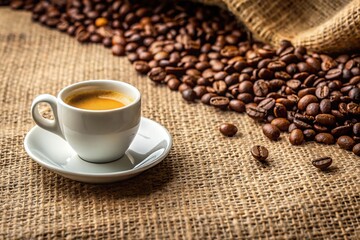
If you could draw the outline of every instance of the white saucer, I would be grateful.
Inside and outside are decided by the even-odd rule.
[[[26,136],[24,142],[25,149],[29,156],[39,164],[44,167],[67,178],[83,182],[94,183],[103,183],[119,181],[133,177],[161,162],[168,154],[172,145],[172,139],[170,134],[163,126],[152,120],[142,117],[138,133],[133,142],[123,157],[115,161],[101,164],[92,163],[82,160],[68,144],[68,143],[58,136],[37,126],[33,127]]]

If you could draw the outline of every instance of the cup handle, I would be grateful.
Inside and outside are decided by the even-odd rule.
[[[36,124],[40,127],[55,134],[56,134],[64,139],[65,139],[61,130],[59,123],[57,109],[57,101],[56,97],[53,96],[48,94],[44,94],[37,96],[33,101],[31,107],[31,111],[32,117]],[[38,108],[37,107],[40,102],[48,103],[50,106],[52,110],[54,116],[54,120],[45,119],[39,112]]]

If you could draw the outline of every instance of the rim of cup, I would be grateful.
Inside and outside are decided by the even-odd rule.
[[[100,113],[118,111],[122,111],[134,105],[138,102],[139,102],[141,98],[141,94],[139,90],[134,86],[128,83],[116,80],[102,79],[98,79],[96,80],[89,80],[83,81],[69,85],[64,88],[58,93],[57,98],[60,104],[64,106],[77,111],[90,112],[98,112]],[[103,110],[91,110],[74,107],[68,104],[64,101],[63,96],[67,91],[71,92],[75,90],[83,85],[87,86],[91,86],[93,84],[98,84],[100,83],[111,84],[122,85],[120,86],[125,86],[125,88],[132,89],[129,91],[135,92],[135,97],[130,104],[128,104],[122,107],[118,108]],[[128,93],[124,93],[125,95]],[[99,91],[101,88],[100,86]]]

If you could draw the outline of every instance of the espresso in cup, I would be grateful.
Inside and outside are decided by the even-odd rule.
[[[60,91],[57,97],[47,94],[43,94],[36,97],[33,102],[31,108],[32,117],[38,126],[63,138],[75,151],[81,159],[91,162],[98,163],[109,162],[121,158],[129,147],[133,140],[139,128],[141,117],[141,94],[135,87],[123,82],[111,80],[90,80],[88,81],[80,82],[66,87]],[[54,120],[44,119],[39,112],[37,106],[41,101],[50,104],[54,115]]]
[[[130,104],[134,100],[125,94],[116,91],[108,90],[92,90],[94,91],[89,91],[73,94],[67,97],[64,101],[68,104],[74,107],[89,110],[107,110],[119,108],[123,107]]]

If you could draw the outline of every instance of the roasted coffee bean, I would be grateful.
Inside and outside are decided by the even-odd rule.
[[[239,88],[239,92],[242,93],[252,93],[253,91],[253,86],[254,86],[252,82],[250,81],[242,81],[241,83],[240,81]]]
[[[246,111],[246,108],[245,103],[240,100],[236,99],[232,99],[229,103],[229,108],[234,111],[240,113],[242,113]]]
[[[228,137],[232,137],[233,136],[237,133],[238,129],[234,124],[228,123],[224,123],[220,125],[219,131],[224,135]]]
[[[328,157],[322,157],[320,158],[319,158],[312,160],[312,165],[321,170],[326,170],[332,163],[332,158]]]
[[[318,123],[319,123],[326,126],[334,126],[336,123],[336,119],[333,115],[329,114],[318,114],[315,118],[315,122]]]
[[[145,74],[149,72],[150,70],[150,68],[147,62],[143,61],[136,61],[135,60],[134,65],[135,70],[139,72],[140,73]]]
[[[315,137],[315,141],[319,143],[330,145],[335,143],[335,139],[334,138],[331,134],[327,133],[318,133]]]
[[[340,77],[342,73],[341,69],[335,68],[330,70],[329,70],[325,76],[325,78],[329,80],[336,79]]]
[[[355,144],[355,141],[349,136],[343,135],[345,136],[340,136],[337,140],[337,144],[338,144],[340,148],[347,150],[352,150]]]
[[[266,96],[268,94],[269,90],[268,83],[266,81],[262,80],[259,80],[255,82],[253,87],[253,91],[256,96]]]
[[[203,104],[210,105],[210,102],[211,98],[215,97],[218,95],[214,93],[208,93],[204,94],[201,98],[201,101]]]
[[[290,125],[290,122],[285,118],[274,118],[271,122],[271,124],[276,126],[280,131],[287,131]]]
[[[280,118],[286,118],[287,116],[287,111],[286,107],[282,104],[280,103],[276,103],[273,111],[275,116],[275,117]]]
[[[293,122],[296,126],[297,128],[302,129],[308,129],[312,128],[312,126],[304,121],[296,118],[293,121]]]
[[[175,78],[170,79],[167,83],[167,87],[168,85],[169,89],[174,90],[178,90],[179,87],[181,83],[181,81]]]
[[[190,89],[187,89],[183,91],[182,90],[182,95],[183,99],[184,99],[189,102],[191,102],[195,100],[197,96],[196,95],[195,91],[193,89],[189,88]]]
[[[223,110],[225,110],[229,104],[229,98],[220,96],[215,96],[210,99],[210,105],[215,106],[213,107],[219,108]]]
[[[123,46],[121,45],[113,45],[111,51],[112,49],[112,54],[115,56],[124,56],[125,54],[125,50]]]
[[[307,106],[311,103],[317,103],[318,101],[317,97],[313,95],[306,95],[300,99],[297,105],[299,110],[305,110]]]
[[[359,101],[360,99],[360,88],[356,87],[352,88],[348,93],[348,96],[353,100],[355,101]]]
[[[360,136],[360,123],[355,123],[353,126],[352,130],[354,135],[356,136]]]
[[[293,145],[300,145],[302,144],[304,140],[304,136],[303,132],[299,129],[295,129],[291,131],[289,138],[290,143]]]
[[[263,120],[266,115],[266,110],[261,108],[253,107],[246,107],[246,113],[252,118],[256,120]]]
[[[323,99],[328,97],[330,93],[330,91],[329,87],[325,85],[326,86],[317,87],[315,93],[315,94],[319,99]]]
[[[294,90],[296,90],[300,87],[301,83],[302,82],[296,79],[292,79],[286,82],[286,84],[287,86]]]
[[[274,125],[267,123],[269,124],[264,124],[263,128],[263,132],[265,136],[269,138],[271,140],[277,140],[280,136],[280,132],[279,128]]]
[[[351,124],[346,126],[339,126],[331,130],[331,134],[335,137],[339,137],[339,136],[351,134],[352,128]]]
[[[352,103],[348,103],[346,107],[347,112],[349,112],[351,114],[356,115],[360,115],[360,105],[356,103],[350,102]]]
[[[152,81],[160,83],[161,82],[165,79],[166,75],[166,73],[164,69],[160,67],[155,67],[157,68],[152,68],[148,74],[148,76]]]
[[[355,155],[360,156],[360,143],[359,143],[355,145],[354,146],[352,150]]]
[[[306,108],[306,109],[305,113],[310,116],[314,116],[318,115],[320,110],[319,103],[310,103]]]
[[[265,99],[259,102],[258,107],[266,110],[267,111],[271,110],[275,105],[275,99],[271,98],[265,98]]]
[[[245,103],[249,103],[253,102],[254,98],[253,95],[252,95],[249,93],[240,93],[237,97],[237,99],[243,101]]]
[[[269,153],[267,149],[267,148],[263,147],[265,146],[256,145],[251,148],[251,153],[254,158],[260,161],[265,161],[268,157]]]
[[[200,99],[203,95],[207,93],[206,87],[204,86],[198,85],[194,87],[193,90],[195,91],[197,98],[199,98]]]
[[[213,84],[213,88],[217,94],[222,95],[224,95],[227,90],[227,86],[225,82],[226,81],[219,80],[221,81],[215,81]]]
[[[316,132],[312,129],[305,129],[304,131],[303,129],[303,134],[305,138],[307,141],[311,141],[315,139],[314,138],[316,134]]]
[[[324,99],[322,100],[321,101],[319,107],[320,111],[323,113],[330,113],[331,111],[331,101],[328,99]]]

